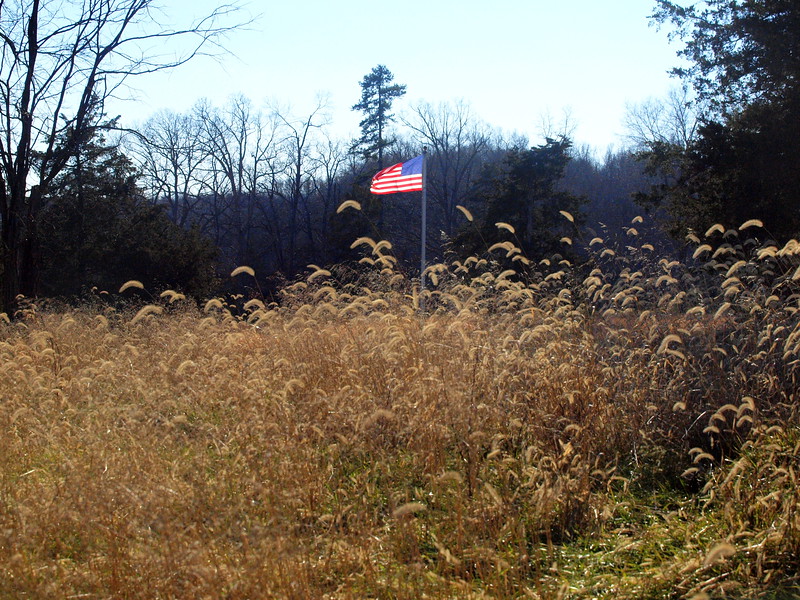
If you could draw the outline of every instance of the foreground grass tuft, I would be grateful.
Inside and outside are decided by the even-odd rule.
[[[381,244],[371,244],[374,270],[354,275],[314,268],[311,277],[286,289],[278,305],[255,299],[212,299],[198,309],[177,292],[163,292],[155,303],[125,311],[102,306],[57,311],[32,305],[0,327],[0,598],[109,597],[146,598],[776,598],[797,595],[800,542],[797,385],[800,332],[796,246],[701,244],[689,264],[654,258],[652,247],[619,249],[596,238],[588,268],[555,257],[523,275],[507,267],[519,253],[511,241],[485,257],[431,268],[432,284],[422,301]]]

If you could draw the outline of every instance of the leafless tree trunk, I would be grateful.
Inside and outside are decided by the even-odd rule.
[[[127,145],[129,150],[142,172],[152,202],[167,205],[171,220],[184,228],[193,216],[200,201],[200,191],[203,187],[203,178],[208,176],[206,166],[209,156],[207,145],[202,143],[200,124],[191,115],[181,114],[170,111],[161,111],[149,119],[138,134],[130,136]]]
[[[444,104],[434,107],[428,104],[421,104],[415,107],[410,119],[404,119],[404,123],[414,131],[417,144],[429,146],[427,193],[428,200],[439,209],[442,220],[441,227],[447,236],[452,236],[461,223],[456,206],[465,202],[477,177],[491,139],[488,130],[475,120],[466,104],[460,102],[453,105]]]
[[[185,27],[172,28],[160,24],[154,14],[153,0],[6,0],[0,2],[0,206],[3,275],[2,292],[2,310],[13,312],[18,294],[35,294],[37,222],[48,187],[80,146],[99,127],[109,127],[103,120],[103,103],[133,77],[179,66],[191,59],[235,26],[225,23],[238,9],[229,5],[221,6],[206,17]]]
[[[316,173],[313,184],[314,188],[314,196],[317,202],[315,215],[319,224],[319,240],[324,245],[328,239],[328,222],[341,201],[341,193],[339,179],[339,175],[348,156],[347,149],[343,143],[338,143],[327,137],[319,144],[317,155],[315,159]],[[311,220],[310,213],[306,219]],[[310,207],[308,213],[312,212]]]
[[[688,87],[672,88],[665,99],[652,98],[641,103],[627,107],[624,125],[627,130],[627,140],[638,150],[651,147],[656,143],[668,144],[686,149],[694,138],[699,122],[699,116],[690,98]]]
[[[298,221],[300,205],[307,200],[308,191],[312,188],[311,181],[315,168],[315,162],[309,158],[313,148],[313,132],[323,126],[325,122],[324,111],[324,104],[321,100],[305,119],[296,120],[276,112],[277,118],[281,120],[286,134],[284,144],[286,160],[286,173],[288,177],[288,195],[287,199],[289,210],[288,242],[286,271],[293,274],[295,268],[296,250],[298,231]],[[309,240],[313,246],[312,232],[308,229]]]
[[[210,157],[209,168],[217,174],[221,174],[226,188],[214,190],[227,195],[230,200],[230,216],[235,244],[232,259],[238,265],[246,264],[250,257],[250,243],[254,228],[254,219],[259,192],[275,170],[277,151],[276,139],[278,130],[276,120],[265,118],[263,113],[254,110],[249,100],[242,96],[234,96],[223,110],[217,110],[206,104],[200,104],[196,109],[196,116],[203,128],[203,141]]]

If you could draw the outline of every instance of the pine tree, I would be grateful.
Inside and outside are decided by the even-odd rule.
[[[769,236],[783,242],[800,234],[800,88],[800,4],[795,0],[711,0],[687,6],[667,0],[656,0],[655,22],[672,24],[684,46],[679,52],[689,65],[673,71],[691,85],[697,97],[702,114],[696,137],[686,147],[666,142],[653,143],[642,155],[650,173],[663,179],[663,183],[637,198],[645,206],[667,210],[670,232],[681,240],[689,229],[701,233],[716,222],[731,228],[753,218],[761,220]]]
[[[579,222],[583,219],[580,210],[586,199],[563,190],[559,185],[570,158],[571,141],[566,138],[547,139],[545,144],[527,149],[516,147],[509,150],[502,162],[489,172],[485,184],[489,191],[486,197],[486,210],[477,228],[467,228],[455,239],[455,248],[460,254],[467,256],[484,252],[490,244],[508,239],[507,231],[500,231],[497,226],[498,221],[513,226],[515,243],[519,244],[524,255],[535,261],[557,252],[564,252],[568,249],[560,240],[571,232],[571,226],[558,211],[567,211]]]
[[[360,84],[362,91],[361,101],[353,106],[353,110],[357,110],[363,112],[365,116],[360,123],[362,134],[353,146],[353,150],[360,153],[366,160],[377,159],[379,169],[383,168],[384,150],[393,144],[394,140],[387,136],[387,128],[395,116],[391,113],[392,102],[406,93],[406,86],[392,83],[395,77],[384,65],[378,65],[368,74],[364,77]]]

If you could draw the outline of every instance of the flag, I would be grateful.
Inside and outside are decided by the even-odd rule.
[[[396,164],[380,171],[373,177],[370,191],[375,194],[390,194],[399,192],[422,191],[423,187],[423,154],[405,162]]]

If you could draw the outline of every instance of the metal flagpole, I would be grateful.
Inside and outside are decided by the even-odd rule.
[[[427,147],[423,145],[422,154],[423,158],[422,171],[421,219],[421,251],[420,274],[420,299],[419,303],[421,311],[424,311],[425,272],[426,266],[426,252],[427,220],[426,216],[427,208],[426,194],[427,188],[427,176],[426,169]]]

